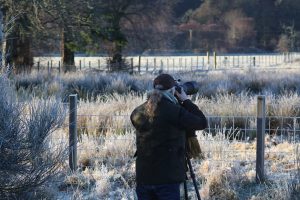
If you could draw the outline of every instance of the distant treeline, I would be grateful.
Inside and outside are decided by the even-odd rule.
[[[205,0],[198,6],[193,0],[188,1],[182,1],[190,5],[189,9],[185,13],[180,19],[180,26],[181,34],[177,35],[178,40],[176,41],[177,48],[207,49],[215,49],[220,51],[243,52],[278,51],[298,51],[300,46],[300,2],[296,0],[209,0]],[[189,38],[190,44],[186,42]]]
[[[0,0],[1,38],[3,69],[9,65],[20,71],[31,68],[33,61],[33,56],[39,56],[47,53],[60,52],[62,59],[62,65],[66,71],[70,70],[75,66],[74,59],[75,53],[96,54],[108,54],[111,58],[109,62],[112,70],[117,70],[125,65],[123,57],[124,53],[162,52],[166,51],[193,52],[217,51],[222,52],[248,52],[298,51],[300,46],[300,2],[293,0],[207,0],[202,1],[188,0],[106,0],[89,0],[85,1],[77,0],[24,0],[20,1]]]

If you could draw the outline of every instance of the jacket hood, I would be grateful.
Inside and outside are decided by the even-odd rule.
[[[174,95],[172,94],[171,93],[170,89],[168,90],[160,90],[154,89],[150,91],[147,94],[147,100],[152,99],[152,101],[156,102],[160,102],[163,97],[164,97],[170,101],[176,104],[178,103],[178,102]]]

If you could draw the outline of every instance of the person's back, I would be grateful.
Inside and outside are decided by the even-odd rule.
[[[184,92],[176,94],[178,99],[174,97],[176,81],[169,75],[163,74],[154,79],[154,90],[149,95],[147,102],[139,106],[131,113],[131,118],[132,123],[136,129],[136,141],[137,147],[136,170],[137,194],[139,199],[156,199],[153,197],[161,197],[158,199],[179,199],[179,186],[185,179],[186,165],[185,161],[186,151],[185,147],[187,134],[189,132],[206,128],[207,123],[205,117],[198,107],[189,100]],[[190,136],[195,137],[195,135]]]

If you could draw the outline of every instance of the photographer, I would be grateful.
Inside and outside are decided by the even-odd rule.
[[[136,170],[136,178],[137,186],[136,191],[139,200],[159,199],[162,200],[180,200],[180,184],[184,182],[186,177],[186,140],[191,141],[187,144],[197,144],[195,148],[200,148],[195,134],[195,130],[202,130],[206,128],[207,124],[206,118],[196,105],[191,102],[182,88],[180,92],[176,91],[177,83],[172,76],[165,74],[161,74],[153,81],[154,90],[149,93],[147,101],[135,109],[130,116],[131,121],[136,130],[136,143],[137,147]]]

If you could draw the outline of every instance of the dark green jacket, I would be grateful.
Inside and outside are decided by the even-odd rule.
[[[136,129],[136,142],[137,148],[136,171],[136,180],[138,185],[151,185],[166,184],[179,183],[184,181],[186,168],[185,161],[185,152],[186,132],[205,129],[207,125],[207,122],[205,117],[198,107],[189,100],[183,101],[183,106],[173,103],[163,96],[158,105],[156,115],[152,121],[149,118],[145,112],[145,103],[136,108],[132,113],[130,117],[132,123]]]

